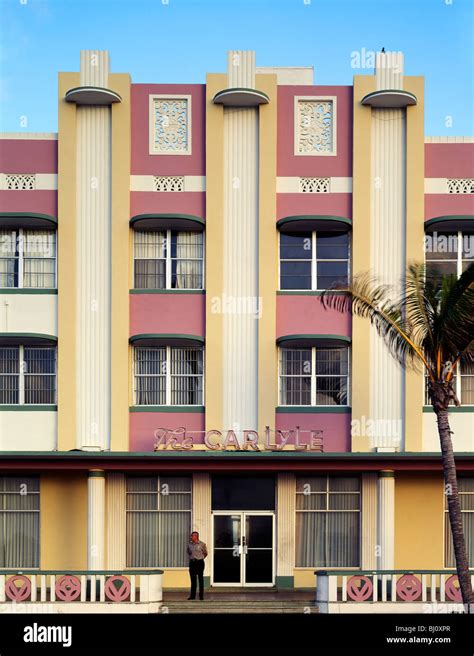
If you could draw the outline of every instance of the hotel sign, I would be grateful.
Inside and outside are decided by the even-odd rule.
[[[234,430],[187,431],[183,426],[175,429],[159,428],[155,430],[154,435],[156,439],[154,446],[154,451],[170,449],[184,451],[193,449],[195,445],[210,451],[282,451],[287,446],[293,447],[295,451],[310,451],[323,452],[323,430],[301,430],[297,427],[289,430],[272,430],[267,426],[262,437],[256,430],[242,430],[240,439]],[[193,435],[204,435],[203,441],[197,442]]]

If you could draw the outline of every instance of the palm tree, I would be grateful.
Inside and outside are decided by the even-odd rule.
[[[427,380],[427,389],[430,401],[436,416],[440,442],[450,525],[452,534],[457,573],[463,602],[469,610],[474,602],[463,528],[449,418],[449,404],[461,405],[454,391],[455,376],[462,364],[474,362],[474,263],[458,278],[454,275],[442,276],[435,271],[427,271],[424,264],[413,264],[409,266],[401,291],[397,293],[389,286],[381,284],[369,273],[358,275],[350,286],[328,289],[322,296],[323,305],[344,312],[350,311],[357,316],[369,319],[384,340],[394,358],[404,367],[424,370]]]

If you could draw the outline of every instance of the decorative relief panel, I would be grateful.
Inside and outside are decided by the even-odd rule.
[[[295,155],[336,155],[335,112],[335,98],[295,97]]]
[[[35,174],[5,174],[3,183],[2,188],[6,190],[34,190],[36,186]]]
[[[186,155],[191,154],[191,96],[150,96],[150,120],[151,124],[150,135],[150,154]]]
[[[307,193],[330,193],[330,178],[308,177],[300,177],[299,181],[300,183],[300,192]]]
[[[184,192],[184,176],[154,176],[154,187],[155,191],[164,192]]]
[[[474,178],[468,178],[466,179],[447,179],[448,193],[453,194],[470,194],[474,193]]]

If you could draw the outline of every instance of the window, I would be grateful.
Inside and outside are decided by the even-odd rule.
[[[0,404],[56,404],[56,348],[51,346],[0,346]]]
[[[315,477],[298,476],[296,480],[296,567],[360,567],[360,513],[361,501],[360,480],[356,477],[313,476]]]
[[[191,95],[166,95],[156,96],[150,95],[150,118],[149,153],[161,155],[190,155],[192,151],[191,144]]]
[[[39,515],[40,511],[39,486],[39,478],[7,477],[0,477],[0,568],[39,568]]]
[[[471,567],[474,565],[474,478],[464,478],[460,477],[458,480],[458,487],[461,509],[462,522],[465,536],[468,561]],[[446,497],[445,506],[445,566],[451,568],[455,568],[455,560],[452,536],[449,519],[448,506]]]
[[[135,405],[203,405],[203,349],[199,347],[176,347],[164,346],[162,347],[135,347],[134,357],[135,399]]]
[[[348,405],[349,348],[345,347],[327,348],[312,347],[304,349],[280,348],[280,405],[285,406],[290,405],[313,406]]]
[[[134,286],[138,289],[203,289],[203,232],[180,232],[169,230],[163,232],[151,231],[135,231],[134,240]]]
[[[349,277],[349,234],[337,232],[320,232],[288,233],[280,232],[280,290],[311,290],[315,291],[328,289],[335,285],[347,285]]]
[[[18,230],[0,230],[0,288],[56,288],[56,232],[44,230],[30,230],[20,229]]]
[[[447,275],[452,274],[458,277],[474,262],[474,233],[470,233],[458,231],[457,232],[441,233],[434,232],[425,236],[425,255],[427,272],[432,274]]]
[[[127,479],[126,504],[126,517],[127,567],[183,567],[187,565],[186,549],[191,529],[192,489],[192,477],[174,477],[154,476],[152,477],[131,477]]]
[[[294,154],[309,156],[333,156],[337,155],[336,132],[336,97],[295,96],[295,108],[294,112],[295,120],[294,138],[295,142]]]

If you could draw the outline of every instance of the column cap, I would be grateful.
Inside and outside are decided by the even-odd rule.
[[[378,472],[378,477],[381,478],[394,478],[395,474],[396,473],[392,470],[382,470]]]
[[[105,470],[93,469],[95,470],[89,470],[88,473],[88,477],[91,478],[96,478],[94,477],[100,478],[104,478],[105,476]]]

